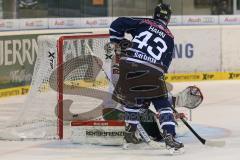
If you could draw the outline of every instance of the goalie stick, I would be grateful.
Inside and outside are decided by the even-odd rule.
[[[151,139],[140,123],[137,125],[137,129],[144,140],[148,145],[155,149],[166,149],[166,145],[163,143],[156,142],[152,140]]]

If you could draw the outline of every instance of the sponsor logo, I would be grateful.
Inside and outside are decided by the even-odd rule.
[[[203,79],[201,80],[210,80],[214,78],[214,75],[212,74],[203,74]]]
[[[0,22],[0,27],[5,27],[5,23],[4,22]]]
[[[90,136],[93,137],[91,136],[100,137],[123,137],[124,135],[124,131],[109,131],[97,130],[94,130],[90,131],[86,131],[86,136]]]
[[[105,60],[112,59],[113,55],[114,54],[105,54]]]
[[[0,21],[0,27],[3,28],[12,28],[16,27],[16,24],[15,26],[13,21],[7,21],[3,20],[5,21]]]
[[[20,93],[19,89],[12,89],[14,90],[4,91],[0,92],[0,97],[6,97],[13,96],[20,95]]]
[[[174,80],[173,81],[175,80],[177,81],[186,80],[199,80],[200,78],[200,76],[198,75],[193,75],[195,74],[191,75],[178,75],[170,77],[169,76],[170,80]]]
[[[174,47],[174,51],[173,58],[177,58],[181,59],[179,58],[185,58],[183,57],[188,58],[193,58],[194,54],[194,45],[190,43],[186,43],[188,44],[175,44]]]
[[[30,27],[40,27],[44,26],[44,21],[40,20],[36,20],[38,21],[27,21],[25,22],[25,26]]]
[[[86,24],[91,25],[96,25],[97,24],[97,20],[88,20],[87,19]]]
[[[156,59],[155,59],[144,54],[135,52],[134,55],[134,57],[151,63],[156,63]]]
[[[8,66],[16,64],[18,64],[22,66],[27,62],[32,65],[34,64],[36,55],[37,55],[38,51],[38,49],[37,40],[33,38],[34,39],[24,39],[8,40],[4,40],[0,41],[0,66]]]
[[[54,25],[59,26],[64,26],[65,24],[66,23],[62,20],[56,20],[54,24]]]
[[[197,23],[196,22],[198,23],[201,22],[201,18],[194,18],[190,17],[192,18],[188,18],[187,22]]]
[[[51,51],[48,52],[49,55],[48,56],[50,63],[51,69],[55,68],[54,67],[54,66],[55,52]]]
[[[229,73],[229,79],[236,79],[240,78],[240,73]]]
[[[109,24],[110,23],[106,20],[108,19],[99,19],[99,25],[101,25],[105,26]]]
[[[105,60],[112,59],[113,57],[113,53],[112,53],[114,50],[114,45],[112,43],[108,43],[104,45],[104,49],[106,54],[105,55]]]
[[[28,93],[29,89],[30,88],[26,86],[24,87],[19,87],[8,89],[4,89],[0,90],[0,98],[3,97],[16,96],[20,95],[24,95]]]
[[[215,18],[213,17],[191,17],[187,19],[187,22],[190,23],[214,23],[215,22]]]
[[[32,77],[32,74],[31,73],[27,73],[24,68],[23,70],[19,70],[11,71],[9,74],[9,76],[12,82],[22,82],[26,81],[30,82]]]
[[[229,17],[225,17],[227,18],[224,18],[224,22],[238,22],[239,20],[237,17],[233,18]]]
[[[203,17],[203,18],[202,22],[205,23],[214,23],[215,21],[216,20],[212,17]]]
[[[66,26],[74,26],[75,25],[75,21],[73,20],[67,20],[66,22]]]
[[[30,27],[34,26],[34,22],[26,22],[25,25],[26,26]]]
[[[24,95],[28,93],[29,89],[30,88],[22,88],[21,90],[21,94]]]

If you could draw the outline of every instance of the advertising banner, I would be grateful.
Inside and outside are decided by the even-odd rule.
[[[240,26],[234,25],[230,26],[224,26],[224,28],[222,30],[221,39],[222,37],[222,42],[221,46],[222,50],[222,68],[220,68],[224,71],[240,71],[240,49],[239,44],[240,30]]]
[[[20,22],[20,30],[35,29],[47,29],[48,27],[48,19],[44,18],[35,18],[33,19],[21,19]]]
[[[86,18],[81,17],[77,18],[47,18],[25,19],[1,19],[0,22],[0,31],[16,30],[26,30],[45,29],[49,28],[50,29],[58,29],[88,28],[105,28],[110,26],[111,22],[117,18],[118,17],[90,17]],[[220,24],[225,25],[233,25],[240,24],[240,16],[238,15],[222,15],[218,16],[208,15],[191,15],[187,16],[183,15],[173,15],[170,21],[169,26],[190,25],[216,25]],[[152,18],[152,16],[138,16],[136,17],[148,18]]]
[[[215,25],[219,23],[218,16],[197,16],[194,15],[190,16],[182,16],[182,24],[185,25]]]
[[[17,35],[13,36],[1,36],[0,39],[0,88],[5,88],[17,86],[21,86],[30,84],[33,71],[33,67],[38,51],[37,39],[37,35],[23,35],[15,36]]]
[[[0,19],[0,31],[16,30],[19,30],[19,20],[13,19]]]
[[[57,28],[55,29],[62,28],[71,28],[69,29],[74,28],[80,28],[80,18],[49,18],[48,22],[50,30],[51,29]]]
[[[112,18],[110,17],[101,17],[97,18],[81,18],[81,28],[105,28],[109,27],[112,21]]]
[[[175,38],[175,43],[173,60],[169,70],[169,72],[174,73],[184,73],[199,72],[220,71],[221,59],[221,36],[220,27],[214,26],[203,27],[199,26],[192,26],[190,27],[187,26],[183,27],[172,27],[172,32]]]
[[[177,26],[169,27],[175,37],[173,61],[169,69],[168,80],[173,82],[201,80],[212,80],[229,79],[231,80],[240,79],[239,70],[240,72],[240,51],[239,47],[240,27],[239,25],[226,25],[222,26],[218,25],[212,26]],[[0,89],[29,85],[31,81],[33,69],[37,54],[41,54],[38,50],[37,38],[42,32],[36,30],[36,34],[25,34],[25,35],[18,33],[4,36],[0,36]],[[94,26],[107,25],[111,20],[104,21],[102,22],[92,18],[91,21],[85,21],[86,25]],[[11,95],[20,93],[19,89],[15,89],[18,91],[9,93],[8,91],[2,93],[3,96]],[[76,26],[77,21],[74,21],[73,26]],[[44,34],[50,34],[47,30]],[[95,29],[97,30],[102,31],[102,29]],[[89,28],[89,32],[93,29]],[[77,32],[81,32],[80,28]],[[64,33],[64,30],[60,31]]]
[[[219,23],[222,24],[226,25],[235,24],[240,24],[240,16],[238,15],[222,15],[220,16],[219,17]]]
[[[171,18],[169,24],[170,25],[174,25],[172,26],[177,25],[182,25],[182,16],[171,16]]]
[[[0,89],[0,98],[5,97],[16,96],[25,95],[29,92],[30,86],[23,86],[19,87],[16,87],[4,89]]]

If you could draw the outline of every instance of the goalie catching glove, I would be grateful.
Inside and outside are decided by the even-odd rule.
[[[184,107],[189,109],[193,109],[197,107],[201,104],[203,100],[203,96],[199,88],[195,86],[190,86],[188,87],[174,96],[173,95],[173,100],[175,105],[173,106],[180,107]]]

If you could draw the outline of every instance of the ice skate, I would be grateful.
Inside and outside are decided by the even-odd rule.
[[[166,147],[170,152],[171,154],[175,154],[180,153],[180,154],[184,152],[184,147],[183,143],[179,142],[174,139],[173,135],[172,135],[168,133],[164,132],[164,141],[166,145]]]

